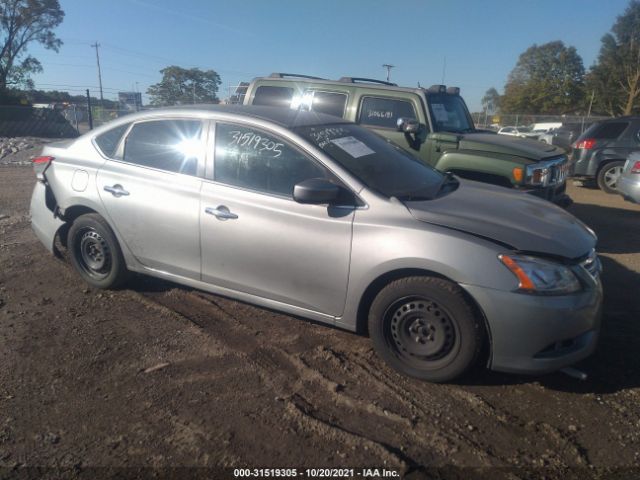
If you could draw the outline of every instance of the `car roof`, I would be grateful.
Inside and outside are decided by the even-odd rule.
[[[212,112],[232,114],[242,116],[246,116],[258,119],[270,121],[286,128],[292,128],[304,126],[310,126],[340,123],[353,123],[338,117],[317,112],[312,112],[282,107],[265,106],[229,105],[183,105],[150,110],[146,112],[154,115],[161,115],[165,112],[168,114],[174,114],[179,111],[187,113],[200,112],[205,113]]]

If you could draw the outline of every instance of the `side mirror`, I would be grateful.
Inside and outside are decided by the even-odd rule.
[[[302,181],[296,184],[293,191],[293,198],[296,202],[304,204],[329,204],[336,200],[337,200],[340,190],[338,186],[323,178],[315,178]]]
[[[397,119],[397,131],[406,133],[410,133],[417,134],[420,130],[420,123],[415,118],[401,117]]]

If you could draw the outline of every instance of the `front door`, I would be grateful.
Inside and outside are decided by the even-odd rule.
[[[202,275],[204,281],[228,288],[333,316],[339,316],[344,308],[348,279],[354,207],[333,208],[326,205],[306,205],[295,202],[292,197],[293,186],[304,179],[332,176],[325,168],[286,140],[266,130],[219,122],[216,127],[213,181],[203,181],[200,211],[201,215]]]

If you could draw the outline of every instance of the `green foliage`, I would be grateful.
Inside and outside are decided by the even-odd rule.
[[[10,86],[24,86],[30,89],[33,85],[29,77],[33,73],[40,72],[42,68],[40,62],[35,58],[29,55],[25,56],[28,45],[33,42],[40,43],[44,48],[53,50],[57,52],[62,44],[61,40],[56,37],[52,30],[63,21],[64,14],[57,0],[1,0],[0,5],[0,91],[4,91]]]
[[[587,89],[594,94],[594,110],[612,115],[627,115],[640,112],[640,1],[632,0],[623,14],[618,17],[612,28],[610,33],[605,34],[601,40],[602,44],[596,64],[591,68],[587,80]]]
[[[501,112],[506,113],[553,114],[562,114],[574,111],[583,105],[584,93],[584,81],[585,73],[582,60],[574,47],[566,47],[562,41],[554,41],[539,46],[535,44],[521,54],[515,67],[509,75],[505,88],[505,92],[501,99]]]
[[[174,105],[204,103],[218,103],[217,92],[221,81],[219,75],[213,70],[208,70],[204,71],[197,68],[187,69],[176,66],[170,66],[161,70],[163,77],[160,82],[149,87],[147,93],[151,98],[150,103],[153,105]]]
[[[494,87],[490,87],[485,93],[485,94],[481,100],[481,102],[483,109],[487,114],[492,115],[500,111],[501,97],[498,92]]]

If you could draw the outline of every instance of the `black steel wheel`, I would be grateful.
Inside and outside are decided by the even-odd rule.
[[[388,363],[399,371],[410,376],[434,382],[446,382],[460,376],[475,362],[484,341],[484,328],[458,286],[443,279],[430,277],[409,277],[392,282],[380,291],[372,304],[369,316],[369,331],[377,353]]]
[[[98,288],[114,288],[121,284],[126,279],[127,271],[121,251],[114,234],[104,219],[96,214],[87,214],[79,217],[75,220],[69,230],[67,240],[72,264],[86,282]]]

